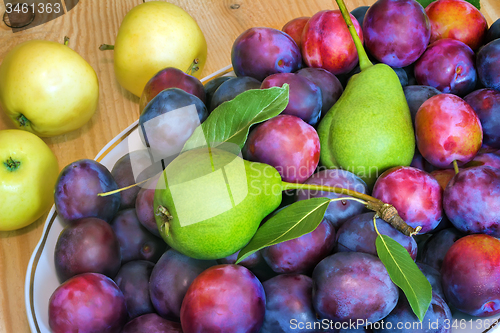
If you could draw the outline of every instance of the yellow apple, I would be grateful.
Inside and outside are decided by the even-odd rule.
[[[120,26],[114,46],[114,66],[116,78],[121,85],[136,96],[140,97],[147,82],[158,72],[167,67],[174,67],[187,72],[196,60],[198,69],[190,74],[199,78],[206,61],[207,53],[207,45],[203,33],[194,19],[182,9],[170,3],[162,1],[149,1],[136,6],[127,13]]]
[[[43,215],[52,204],[54,196],[54,189],[59,172],[58,163],[56,157],[44,141],[35,135],[26,131],[13,129],[0,131],[0,231],[16,230],[32,223]]]
[[[9,116],[17,127],[34,133],[43,137],[48,137],[63,134],[74,130],[82,126],[92,117],[96,110],[98,102],[99,88],[97,76],[92,67],[76,52],[66,45],[50,41],[40,40],[31,40],[18,45],[8,52],[0,66],[0,106]]]

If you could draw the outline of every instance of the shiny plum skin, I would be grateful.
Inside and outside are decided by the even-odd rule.
[[[366,183],[360,178],[349,171],[338,169],[327,169],[318,171],[305,181],[304,184],[313,184],[317,185],[344,188],[365,194],[369,193]],[[352,200],[346,200],[344,201],[338,201],[330,203],[325,213],[324,218],[330,221],[335,228],[340,227],[345,221],[351,217],[364,212],[364,205]],[[327,197],[331,199],[346,197],[348,196],[331,192],[321,191],[297,190],[297,201],[318,197]]]
[[[482,88],[484,89],[477,90],[464,97],[464,99],[474,110],[480,119],[483,131],[483,144],[484,144],[492,148],[500,149],[500,92],[496,90],[487,88]]]
[[[398,300],[398,288],[391,280],[382,262],[376,257],[370,254],[355,252],[340,252],[329,256],[321,261],[315,268],[312,275],[313,283],[313,305],[320,318],[325,318],[340,322],[348,322],[352,320],[362,319],[374,322],[386,317],[396,305]],[[357,286],[353,290],[353,283]]]
[[[135,209],[131,208],[119,212],[111,223],[111,226],[117,237],[120,245],[120,251],[122,259],[122,264],[133,260],[145,260],[155,262],[160,258],[167,248],[166,243],[160,238],[150,233],[139,221]]]
[[[100,273],[110,277],[114,278],[120,268],[121,262],[121,257],[118,239],[109,224],[101,219],[93,218],[85,218],[74,222],[70,225],[66,226],[61,232],[56,243],[54,254],[54,259],[56,272],[60,282],[63,282],[76,275],[83,273]]]
[[[451,167],[453,161],[457,160],[459,166],[460,166],[472,160],[480,149],[482,141],[482,127],[479,118],[469,104],[459,97],[451,94],[440,94],[430,98],[424,102],[417,112],[415,119],[415,130],[418,149],[424,158],[433,165],[439,168],[447,168]]]
[[[263,282],[277,275],[269,266],[264,259],[262,255],[261,250],[255,252],[240,262],[238,264],[247,268],[262,282]],[[237,257],[240,251],[239,251],[225,258],[217,259],[217,264],[235,264],[237,260]]]
[[[441,271],[443,289],[449,304],[454,307],[463,312],[475,316],[488,316],[500,313],[500,240],[488,235],[480,234],[475,235],[468,235],[458,240],[451,246],[444,259]]]
[[[440,271],[442,264],[443,260],[447,252],[452,245],[459,239],[465,235],[454,227],[450,227],[442,230],[432,235],[425,244],[422,253],[422,262]]]
[[[497,169],[500,169],[500,156],[499,154],[491,153],[480,153],[470,162],[465,165],[465,167],[479,166],[483,165],[490,166]]]
[[[500,170],[489,166],[478,166],[465,169],[452,178],[444,192],[443,201],[443,206],[447,216],[456,228],[465,233],[483,233],[496,237],[500,237]]]
[[[431,285],[432,289],[432,292],[438,294],[442,299],[446,301],[443,290],[441,281],[442,279],[440,271],[426,264],[420,262],[416,262],[417,266],[427,279]]]
[[[157,225],[155,218],[154,209],[154,196],[156,185],[158,181],[159,174],[145,184],[140,190],[137,195],[135,206],[136,214],[139,221],[147,230],[157,237],[161,237]]]
[[[117,184],[118,188],[123,188],[145,180],[161,172],[162,168],[160,163],[151,164],[151,157],[148,151],[144,149],[142,150],[131,151],[120,158],[114,165],[111,171],[111,173]],[[137,195],[141,188],[141,186],[135,186],[120,192],[121,196],[121,200],[120,209],[134,208]]]
[[[296,43],[300,50],[301,44],[301,39],[304,28],[307,22],[310,18],[311,17],[299,17],[294,19],[293,19],[288,22],[283,26],[281,30],[290,36]]]
[[[337,252],[359,252],[368,253],[377,256],[375,241],[378,235],[375,230],[373,224],[373,218],[376,213],[370,212],[357,215],[348,220],[338,229],[337,236]],[[403,246],[407,250],[411,257],[415,260],[417,255],[417,244],[414,238],[402,234],[380,218],[377,218],[376,221],[378,230],[381,234],[389,236]]]
[[[161,317],[155,313],[149,313],[138,317],[128,322],[120,333],[142,333],[140,332],[149,333],[182,333],[182,329],[180,323],[170,321]]]
[[[315,314],[312,304],[312,279],[306,275],[296,274],[281,274],[263,283],[266,296],[266,309],[265,318],[260,333],[280,333],[311,332],[305,328],[304,330],[300,329],[298,323],[313,323],[318,321]],[[294,328],[294,321],[296,326]]]
[[[115,190],[118,188],[116,183],[108,169],[98,162],[88,159],[83,159],[74,162],[66,166],[59,175],[54,192],[54,198],[57,214],[68,222],[88,217],[95,217],[110,222],[116,214],[120,207],[121,197],[120,193],[113,194],[108,196],[102,197],[97,196],[97,194]]]
[[[321,116],[322,104],[322,97],[320,88],[310,80],[303,76],[292,73],[279,73],[268,76],[264,79],[261,86],[261,89],[266,89],[272,87],[282,87],[285,83],[289,85],[289,102],[281,114],[286,114],[296,116],[313,126],[317,124]]]
[[[431,27],[427,16],[423,7],[417,2],[413,0],[378,0],[369,8],[365,16],[362,27],[366,48],[376,59],[390,66],[399,67],[404,67],[409,65],[416,61],[424,52],[429,42],[431,34]]]
[[[354,43],[346,25],[339,10],[324,10],[318,12],[311,17],[304,28],[301,49],[305,64],[309,67],[320,68],[330,71],[333,75],[347,73],[353,69],[358,63],[358,57]],[[363,41],[363,32],[357,20],[350,14],[353,24],[362,43]]]
[[[319,163],[320,146],[319,137],[316,131],[313,127],[297,117],[289,115],[278,115],[255,127],[250,133],[243,149],[243,155],[247,160],[265,163],[270,165],[277,169],[284,181],[301,183],[311,176]]]
[[[423,103],[430,98],[441,93],[440,91],[435,88],[430,86],[420,85],[410,85],[412,86],[407,86],[403,88],[404,93],[409,107],[412,120],[413,124],[415,124],[415,117],[418,110]]]
[[[222,83],[213,94],[209,107],[210,113],[217,107],[224,102],[229,101],[233,99],[238,95],[243,92],[252,89],[259,89],[261,86],[261,82],[251,77],[247,76],[241,76],[232,78]]]
[[[141,95],[139,103],[139,110],[142,111],[148,102],[152,100],[160,91],[170,88],[178,88],[188,93],[198,97],[204,104],[206,100],[204,87],[198,78],[185,73],[181,70],[173,67],[168,67],[155,74],[147,83]]]
[[[353,15],[356,19],[361,27],[363,26],[363,21],[367,11],[369,8],[369,6],[361,6],[356,8],[351,11],[351,15]]]
[[[458,40],[468,45],[471,49],[475,50],[479,48],[483,43],[488,27],[487,21],[480,11],[471,4],[462,0],[441,0],[430,3],[425,9],[430,22],[432,31],[431,35],[430,44],[440,39],[447,38]]]
[[[189,288],[183,300],[180,315],[182,328],[184,333],[226,332],[239,332],[258,333],[263,323],[266,305],[266,296],[261,282],[246,268],[241,265],[219,265],[209,268],[196,277]]]
[[[496,39],[500,38],[500,19],[497,19],[496,21],[492,23],[492,24],[488,29],[485,37],[485,41],[484,43],[486,44]]]
[[[500,91],[500,69],[498,68],[498,64],[500,60],[500,39],[497,39],[487,44],[479,50],[476,56],[476,63],[478,75],[480,82],[487,88],[491,88]]]
[[[444,93],[454,94],[460,96],[464,96],[474,90],[477,82],[477,75],[474,51],[467,45],[457,40],[446,38],[448,39],[441,39],[429,45],[421,57],[416,61],[414,71],[417,82],[421,85],[425,85],[434,87]]]
[[[154,313],[155,311],[150,299],[149,290],[149,280],[154,264],[151,262],[143,260],[137,260],[126,263],[122,266],[114,279],[115,282],[124,295],[127,307],[129,318],[132,319],[147,313]]]
[[[59,286],[50,297],[49,302],[49,325],[53,333],[82,332],[100,332],[119,333],[126,322],[127,318],[127,312],[125,300],[123,294],[115,283],[109,278],[101,274],[93,273],[85,273],[76,276],[68,280]]]
[[[297,238],[273,245],[262,249],[262,256],[274,272],[283,273],[310,274],[316,265],[323,259],[330,254],[334,247],[335,243],[335,229],[331,223],[324,218],[314,231],[303,235]]]
[[[221,84],[230,79],[234,77],[235,76],[222,76],[215,78],[204,84],[204,88],[206,97],[205,100],[205,105],[210,106],[212,97],[215,92]]]
[[[384,327],[378,329],[374,328],[373,333],[414,333],[418,332],[425,333],[451,333],[451,324],[453,321],[452,314],[449,307],[442,297],[433,292],[431,302],[422,322],[417,318],[409,304],[406,296],[401,292],[398,303],[394,309],[384,320]]]
[[[237,76],[249,76],[261,81],[266,77],[272,74],[279,73],[289,73],[294,72],[301,68],[302,64],[302,56],[299,48],[295,42],[288,34],[276,29],[264,27],[255,27],[247,30],[237,37],[233,44],[231,52],[231,60],[234,71]]]
[[[178,88],[168,88],[159,93],[146,105],[139,118],[139,134],[143,143],[149,148],[154,160],[158,161],[163,158],[174,157],[180,152],[188,138],[190,137],[196,127],[206,119],[209,114],[205,105],[199,98],[184,91]]]
[[[322,100],[321,117],[323,117],[335,103],[339,99],[343,92],[343,88],[342,85],[336,76],[326,70],[319,68],[312,68],[309,67],[298,70],[295,74],[305,77],[311,81],[319,87],[321,91]]]
[[[420,233],[427,233],[432,231],[439,224],[443,217],[442,198],[443,191],[437,180],[429,174],[419,169],[411,167],[393,167],[380,175],[374,186],[372,194],[375,198],[379,199],[394,206],[403,220],[410,226],[414,228],[422,226]]]
[[[158,261],[153,269],[150,279],[150,296],[154,307],[159,315],[165,318],[177,321],[179,320],[182,301],[189,287],[194,279],[205,270],[212,266],[217,265],[216,260],[199,260],[188,257],[172,249],[168,249]]]

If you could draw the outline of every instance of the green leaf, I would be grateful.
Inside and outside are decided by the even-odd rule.
[[[197,127],[191,136],[184,145],[183,151],[205,146],[216,147],[222,144],[229,143],[236,144],[241,150],[247,138],[250,126],[254,124],[262,122],[278,115],[284,110],[288,103],[289,99],[289,85],[284,83],[283,87],[274,87],[266,89],[254,89],[246,91],[236,96],[233,100],[223,103],[215,109],[203,123]]]
[[[431,302],[432,296],[432,287],[427,279],[420,270],[404,247],[388,236],[379,234],[376,240],[376,247],[378,256],[385,266],[392,281],[403,290],[415,315],[422,321]]]
[[[244,248],[240,250],[236,263],[240,262],[255,252],[263,248],[289,240],[297,238],[303,235],[314,231],[321,222],[331,199],[324,197],[320,197],[296,202],[286,207],[279,211],[261,226],[250,241]]]
[[[470,3],[474,6],[479,10],[481,9],[480,4],[480,0],[464,0]],[[431,3],[437,0],[417,0],[417,2],[418,2],[425,8]]]

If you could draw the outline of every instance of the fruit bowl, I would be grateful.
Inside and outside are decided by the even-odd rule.
[[[58,237],[65,225],[62,220],[57,214],[53,205],[46,220],[41,238],[33,252],[28,266],[25,281],[25,305],[31,332],[38,333],[50,333],[48,318],[48,309],[49,299],[54,291],[60,284],[56,274],[53,255]],[[97,155],[94,159],[111,170],[116,161],[128,152],[145,148],[140,138],[138,130],[138,121],[136,121],[110,141]],[[452,332],[466,332],[471,333],[500,332],[500,316],[477,318],[455,311],[453,315],[453,321],[449,323]],[[230,65],[200,80],[206,82],[216,77],[229,74],[232,69]]]

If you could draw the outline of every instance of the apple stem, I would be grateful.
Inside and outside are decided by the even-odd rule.
[[[413,228],[406,223],[399,215],[395,207],[369,195],[355,191],[338,187],[333,187],[311,184],[303,184],[282,182],[282,190],[300,189],[304,190],[323,191],[347,195],[365,201],[365,207],[377,213],[375,214],[397,230],[407,236],[412,236],[417,234],[421,229],[421,227]]]
[[[347,9],[343,0],[336,0],[345,22],[346,23],[353,40],[358,53],[359,64],[361,71],[373,65],[369,59],[361,41],[353,24],[351,19],[350,14]]]
[[[194,73],[195,72],[199,70],[199,65],[198,67],[199,59],[197,58],[195,59],[194,59],[185,73],[189,75],[193,75]]]
[[[457,162],[457,160],[453,160],[453,165],[455,173],[456,174],[460,173],[459,172],[459,168]]]
[[[27,127],[29,124],[30,123],[28,119],[22,114],[21,113],[19,117],[17,117],[17,121],[19,122],[20,126],[25,127]]]
[[[11,157],[4,162],[4,164],[7,168],[10,171],[14,171],[19,168],[19,167],[21,163],[22,162],[16,161]]]
[[[114,50],[114,45],[105,44],[101,44],[99,47],[99,50],[103,51],[110,50]]]
[[[67,36],[65,36],[64,39],[64,45],[67,46],[69,45],[69,40],[71,39]]]

